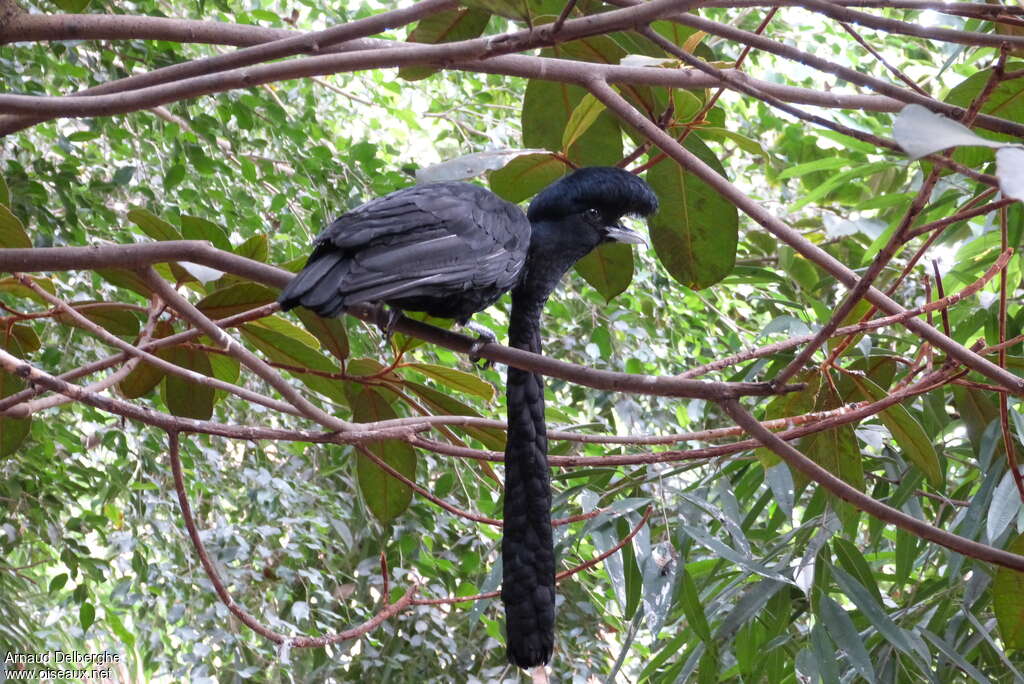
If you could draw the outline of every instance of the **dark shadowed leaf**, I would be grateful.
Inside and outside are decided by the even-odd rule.
[[[124,337],[132,337],[138,334],[141,322],[135,313],[121,304],[98,302],[74,302],[73,307],[88,320],[102,327],[112,334]],[[71,318],[66,314],[58,314],[55,318],[65,325],[75,325]]]
[[[278,295],[277,291],[259,284],[248,282],[243,282],[228,286],[217,290],[199,301],[196,305],[199,310],[209,317],[215,320],[225,318],[275,301]]]
[[[391,476],[363,454],[356,452],[357,462],[357,478],[361,492],[372,513],[383,523],[388,523],[402,513],[411,502],[413,491],[409,486]],[[398,417],[387,401],[371,387],[352,385],[349,394],[349,400],[353,413],[353,421],[361,423],[392,419]],[[410,480],[415,480],[417,458],[414,450],[406,443],[394,440],[387,440],[366,445],[370,450],[383,461]]]
[[[480,417],[480,413],[473,408],[440,391],[422,384],[407,380],[404,384],[410,390],[419,396],[435,414],[462,415]],[[505,431],[499,428],[464,427],[466,428],[459,428],[478,440],[489,449],[497,451],[504,451],[505,445]]]
[[[15,452],[24,440],[30,431],[32,418],[19,419],[4,417],[0,417],[0,457],[5,457]],[[25,389],[25,383],[21,378],[13,374],[5,372],[0,372],[0,398],[6,397]],[[7,352],[19,358],[23,357],[24,351],[15,335],[0,335],[0,343]]]
[[[139,208],[134,208],[128,212],[127,218],[139,228],[144,234],[157,241],[176,240],[181,240],[182,236],[180,232],[169,223],[158,217],[148,210]]]
[[[167,374],[163,384],[163,397],[169,411],[176,416],[208,421],[212,417],[215,391],[212,387],[200,384],[179,376]],[[210,377],[214,376],[212,367],[206,352],[182,346],[176,346],[161,351],[160,356],[170,362],[182,367]]]
[[[482,34],[490,19],[490,13],[480,9],[464,7],[432,14],[422,19],[410,33],[407,40],[411,42],[437,44],[472,39]],[[412,81],[425,78],[436,72],[436,68],[419,65],[401,67],[398,73],[401,78]]]
[[[299,307],[294,311],[307,331],[313,334],[321,344],[325,348],[337,359],[344,360],[348,358],[349,352],[349,343],[346,330],[342,321],[336,318],[330,319],[324,318],[303,307]]]
[[[1008,649],[1024,649],[1024,573],[1000,566],[996,571],[992,587],[993,597],[993,606],[1003,641]],[[1019,535],[1005,550],[1019,555],[1024,554],[1024,535]]]

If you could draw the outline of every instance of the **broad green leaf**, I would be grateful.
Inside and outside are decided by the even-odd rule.
[[[406,380],[404,386],[420,397],[436,415],[461,415],[481,417],[480,413],[473,408],[461,402],[447,394],[422,384]],[[460,427],[454,429],[463,430],[483,444],[486,448],[496,451],[504,451],[506,432],[498,428]]]
[[[257,261],[266,262],[269,254],[268,235],[260,233],[252,236],[234,249],[235,254]]]
[[[996,571],[992,586],[993,608],[1002,638],[1007,649],[1024,649],[1024,573],[1000,566]],[[1024,535],[1020,535],[1010,543],[1006,550],[1024,556]]]
[[[408,35],[408,42],[437,44],[472,39],[482,34],[490,19],[490,13],[479,9],[463,7],[430,14],[418,22],[415,28]],[[400,67],[398,74],[400,78],[411,81],[423,79],[438,71],[435,67],[418,65]]]
[[[131,290],[147,298],[150,296],[150,289],[139,277],[135,272],[123,269],[109,268],[111,269],[96,269],[95,273],[104,280],[117,287]]]
[[[32,247],[32,243],[25,230],[20,220],[4,205],[0,203],[0,248],[28,248]]]
[[[176,416],[204,420],[212,418],[215,390],[211,387],[197,383],[180,376],[169,374],[165,376],[162,388],[163,399],[171,413]],[[183,346],[175,346],[161,351],[160,356],[170,362],[209,377],[213,377],[213,370],[206,352]]]
[[[201,300],[196,304],[197,308],[207,316],[215,320],[221,319],[271,303],[277,299],[277,291],[262,285],[250,282],[243,282],[218,289]]]
[[[907,458],[920,468],[934,487],[941,488],[944,480],[943,473],[938,456],[931,441],[918,421],[901,404],[894,404],[877,415],[901,448]],[[887,392],[867,378],[856,374],[851,374],[846,376],[863,400],[878,401],[887,397]]]
[[[183,238],[190,240],[201,240],[211,242],[216,248],[226,251],[231,251],[231,245],[224,228],[204,218],[182,214],[180,218]]]
[[[3,177],[4,176],[0,176],[0,205],[8,207],[10,206],[10,196],[9,189]]]
[[[340,374],[340,368],[321,353],[318,349],[319,344],[314,337],[300,328],[282,320],[274,321],[273,328],[261,324],[278,317],[272,317],[256,323],[245,323],[239,328],[244,339],[258,349],[273,362],[296,369],[290,371],[309,388],[343,404],[347,404],[347,396],[345,392],[346,382],[320,374],[298,371],[298,367],[329,374]]]
[[[402,366],[419,372],[447,387],[462,392],[477,396],[487,401],[493,399],[495,390],[491,384],[474,375],[455,369],[428,363],[409,363]]]
[[[134,208],[128,212],[127,218],[139,228],[145,234],[156,241],[179,240],[183,239],[181,233],[169,223],[158,217],[146,209],[138,208]]]
[[[713,645],[713,639],[709,624],[695,582],[684,565],[679,571],[679,579],[677,587],[677,602],[681,607],[687,619],[687,624],[703,642],[709,645]]]
[[[781,180],[797,177],[815,171],[832,170],[841,168],[848,165],[849,161],[843,158],[837,157],[828,157],[812,161],[787,167],[777,176]]]
[[[135,367],[118,385],[119,392],[127,399],[136,399],[149,393],[164,378],[164,371],[141,360]]]
[[[517,157],[501,169],[487,175],[491,190],[507,201],[518,203],[530,198],[571,170],[562,160],[550,154],[530,154]]]
[[[75,302],[71,304],[79,313],[92,322],[102,327],[110,333],[123,337],[133,337],[139,334],[140,321],[134,312],[121,304],[98,302]],[[64,325],[74,325],[72,318],[66,314],[58,314],[54,317]]]
[[[728,275],[734,267],[738,235],[738,212],[734,206],[700,179],[685,171],[674,160],[666,159],[657,164],[647,172],[646,179],[659,197],[660,207],[659,212],[649,219],[651,240],[659,259],[672,277],[688,287],[699,290],[711,286]],[[696,136],[692,135],[686,139],[686,147],[724,176],[724,169],[708,148]]]
[[[16,297],[28,299],[49,306],[48,302],[40,296],[32,289],[24,285],[17,279],[12,276],[6,278],[0,279],[0,292],[9,294]],[[56,294],[56,289],[52,278],[37,276],[30,276],[33,282],[51,294]]]
[[[364,499],[374,516],[385,525],[393,520],[407,508],[412,499],[413,491],[410,487],[383,470],[375,463],[357,451],[357,480]],[[396,418],[397,415],[386,400],[372,388],[363,386],[354,386],[349,393],[349,400],[355,422],[365,423]],[[367,448],[383,461],[410,480],[415,480],[417,458],[414,449],[406,443],[395,440],[368,443]]]
[[[277,333],[288,337],[299,342],[308,347],[315,349],[319,349],[319,343],[315,337],[301,328],[295,325],[279,315],[273,315],[258,320],[251,323],[245,324],[245,328],[250,330],[254,327],[264,328]]]
[[[21,324],[15,324],[10,327],[9,332],[12,337],[17,340],[23,352],[27,354],[38,350],[41,346],[41,342],[37,334],[30,326]]]
[[[54,0],[55,4],[64,12],[69,13],[80,13],[88,7],[90,3],[90,0]]]
[[[983,434],[988,426],[999,417],[998,410],[995,404],[985,392],[972,388],[954,384],[953,389],[956,408],[966,427],[969,439],[976,453],[980,448]],[[996,457],[1005,452],[1001,441],[996,447]]]
[[[598,116],[606,109],[605,105],[590,93],[587,93],[573,110],[565,127],[562,140],[562,150],[567,156],[570,149],[576,142],[595,122]]]
[[[579,86],[535,79],[528,82],[523,102],[522,113],[523,147],[548,149],[560,153],[566,127],[573,112],[584,98],[586,91]],[[591,125],[578,137],[568,153],[569,159],[578,166],[607,166],[616,164],[622,157],[622,133],[616,120],[605,110],[599,114]],[[554,56],[548,49],[541,54]]]
[[[632,245],[620,243],[607,243],[599,246],[576,263],[575,270],[609,302],[628,287],[633,278],[634,266]]]
[[[634,546],[635,539],[622,546],[620,551],[624,569],[626,601],[623,614],[625,618],[630,619],[634,616],[639,607],[643,589],[643,578],[636,557]],[[614,522],[620,538],[625,539],[631,530],[628,518],[620,517]]]
[[[911,654],[913,649],[904,630],[897,625],[888,615],[881,604],[853,577],[840,568],[832,566],[830,570],[839,587],[848,598],[854,603],[861,613],[881,634],[888,642],[905,653]]]
[[[861,585],[867,588],[878,602],[882,603],[882,595],[871,569],[860,550],[849,540],[837,536],[832,538],[831,543],[837,559],[842,567],[851,575],[859,581]]]
[[[31,427],[32,417],[21,419],[0,417],[0,457],[6,457],[16,452],[29,433]],[[19,376],[6,372],[0,372],[0,398],[4,398],[25,389],[25,383]],[[25,355],[20,343],[14,335],[0,335],[0,342],[5,350],[14,356],[21,358]]]
[[[79,605],[79,623],[84,633],[87,632],[89,628],[95,621],[95,609],[93,605],[87,601]]]
[[[330,319],[322,317],[303,307],[293,310],[307,330],[313,334],[323,347],[339,360],[347,360],[349,353],[349,343],[345,325],[340,319],[334,318]]]

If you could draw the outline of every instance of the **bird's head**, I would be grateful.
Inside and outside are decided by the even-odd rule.
[[[551,245],[562,243],[573,246],[573,251],[582,251],[581,257],[600,244],[607,242],[646,243],[640,235],[620,223],[625,215],[645,216],[655,213],[658,208],[658,199],[648,184],[635,175],[616,167],[589,167],[579,169],[555,182],[538,194],[530,204],[527,215],[535,229],[542,226],[545,242]]]

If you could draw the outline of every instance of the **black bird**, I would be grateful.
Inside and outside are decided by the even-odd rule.
[[[527,214],[488,191],[467,183],[439,183],[406,188],[369,202],[335,220],[315,239],[315,248],[304,269],[286,286],[279,300],[285,310],[301,305],[325,317],[340,315],[351,304],[381,301],[399,309],[421,311],[466,323],[472,314],[490,305],[512,288],[509,346],[541,353],[540,322],[542,308],[564,274],[581,258],[604,242],[642,243],[644,239],[618,223],[624,215],[648,215],[657,211],[658,200],[646,182],[620,168],[594,167],[578,170],[547,187],[531,202]],[[550,517],[551,497],[544,409],[543,377],[537,374],[509,367],[507,379],[508,430],[505,457],[505,482],[502,598],[506,611],[508,660],[517,666],[533,667],[547,663],[553,650],[555,610],[555,561]]]
[[[509,366],[506,385],[508,429],[505,456],[504,533],[502,543],[503,580],[502,597],[506,612],[508,660],[526,669],[547,663],[553,650],[555,609],[555,562],[550,514],[551,496],[544,411],[543,376]],[[645,181],[619,168],[595,167],[578,170],[547,187],[531,202],[527,214],[533,230],[523,275],[513,290],[508,345],[541,354],[540,317],[545,303],[565,273],[580,259],[604,242],[642,243],[644,239],[618,223],[624,215],[648,215],[657,211],[658,200]]]

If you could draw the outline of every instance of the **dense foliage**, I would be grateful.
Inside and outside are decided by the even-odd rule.
[[[6,94],[61,95],[228,50],[208,44],[262,43],[278,35],[192,42],[147,34],[83,39],[59,27],[26,43],[2,20],[0,41],[0,247],[57,247],[203,239],[232,254],[297,271],[317,230],[334,216],[445,161],[490,150],[527,149],[527,154],[487,157],[479,180],[509,200],[523,201],[574,166],[620,164],[644,174],[663,206],[649,224],[650,250],[605,246],[582,262],[545,310],[545,355],[595,369],[666,377],[818,330],[830,320],[850,288],[819,262],[770,233],[708,179],[677,163],[582,85],[493,73],[467,57],[288,79],[160,103],[109,116],[51,118],[13,133]],[[604,391],[552,377],[547,384],[552,456],[581,457],[555,463],[555,518],[594,513],[555,531],[562,570],[614,553],[560,583],[554,681],[998,682],[1024,679],[1024,575],[946,548],[838,498],[764,448],[727,449],[742,433],[714,400]],[[617,29],[523,53],[576,62],[580,70],[630,63],[665,72],[686,66],[656,36],[760,91],[614,82],[615,92],[704,163],[824,252],[862,276],[877,264],[876,285],[909,309],[954,294],[988,276],[981,290],[926,315],[956,343],[1019,375],[1024,363],[1020,256],[996,275],[992,265],[1024,239],[1021,206],[995,196],[996,151],[978,146],[915,162],[886,145],[904,92],[1024,126],[1022,61],[974,35],[1018,37],[1021,11],[943,13],[936,2],[867,12],[924,28],[922,38],[849,25],[811,1],[782,8],[716,1],[696,15],[866,76],[862,83],[789,55],[658,15],[653,36]],[[518,677],[503,661],[502,614],[496,598],[410,607],[360,638],[310,650],[277,645],[243,626],[218,598],[186,534],[170,470],[166,430],[78,401],[0,416],[0,652],[118,652],[124,681],[499,681]],[[395,439],[358,446],[301,438],[325,427],[141,362],[126,366],[109,395],[178,418],[292,431],[293,439],[247,439],[187,430],[180,435],[186,487],[206,547],[235,600],[276,633],[319,636],[364,623],[418,582],[423,598],[470,596],[498,588],[500,529],[464,514],[500,518],[502,429],[495,424],[436,426],[421,437],[476,450],[477,461]],[[1021,387],[1007,388],[898,324],[831,338],[792,378],[803,390],[743,401],[760,420],[794,418],[772,429],[809,428],[794,444],[805,455],[877,501],[983,545],[1024,553],[1024,506],[1007,464],[1019,448]],[[503,416],[504,369],[476,367],[455,351],[400,334],[389,340],[360,318],[322,322],[307,313],[266,315],[227,329],[325,412],[358,423],[421,415]],[[112,265],[35,274],[36,291],[10,273],[0,280],[3,350],[54,376],[116,353],[95,328],[139,344],[189,330],[187,317],[153,307],[152,290],[133,272]],[[220,0],[178,5],[56,0],[18,7],[55,19],[61,11],[203,20],[243,28],[320,30],[395,9],[372,2],[341,8],[311,2],[247,5]],[[564,3],[473,0],[375,37],[429,43],[462,41],[550,24]],[[212,320],[271,304],[278,290],[230,273],[218,277],[166,262],[155,269]],[[207,335],[153,352],[168,363],[267,395],[281,396]],[[797,344],[749,354],[700,375],[718,381],[772,381],[795,358]],[[369,457],[381,459],[454,509],[443,509],[381,470]],[[474,319],[506,336],[508,298]],[[1018,140],[1020,131],[979,121],[978,135],[1003,141]],[[0,400],[31,386],[4,367]],[[568,21],[616,8],[581,0]],[[861,299],[842,323],[854,324],[876,313]],[[93,329],[58,308],[44,293],[73,305]],[[840,416],[865,405],[877,406],[852,423]],[[934,27],[963,34],[960,42],[927,33]],[[989,210],[940,223],[989,202]]]

